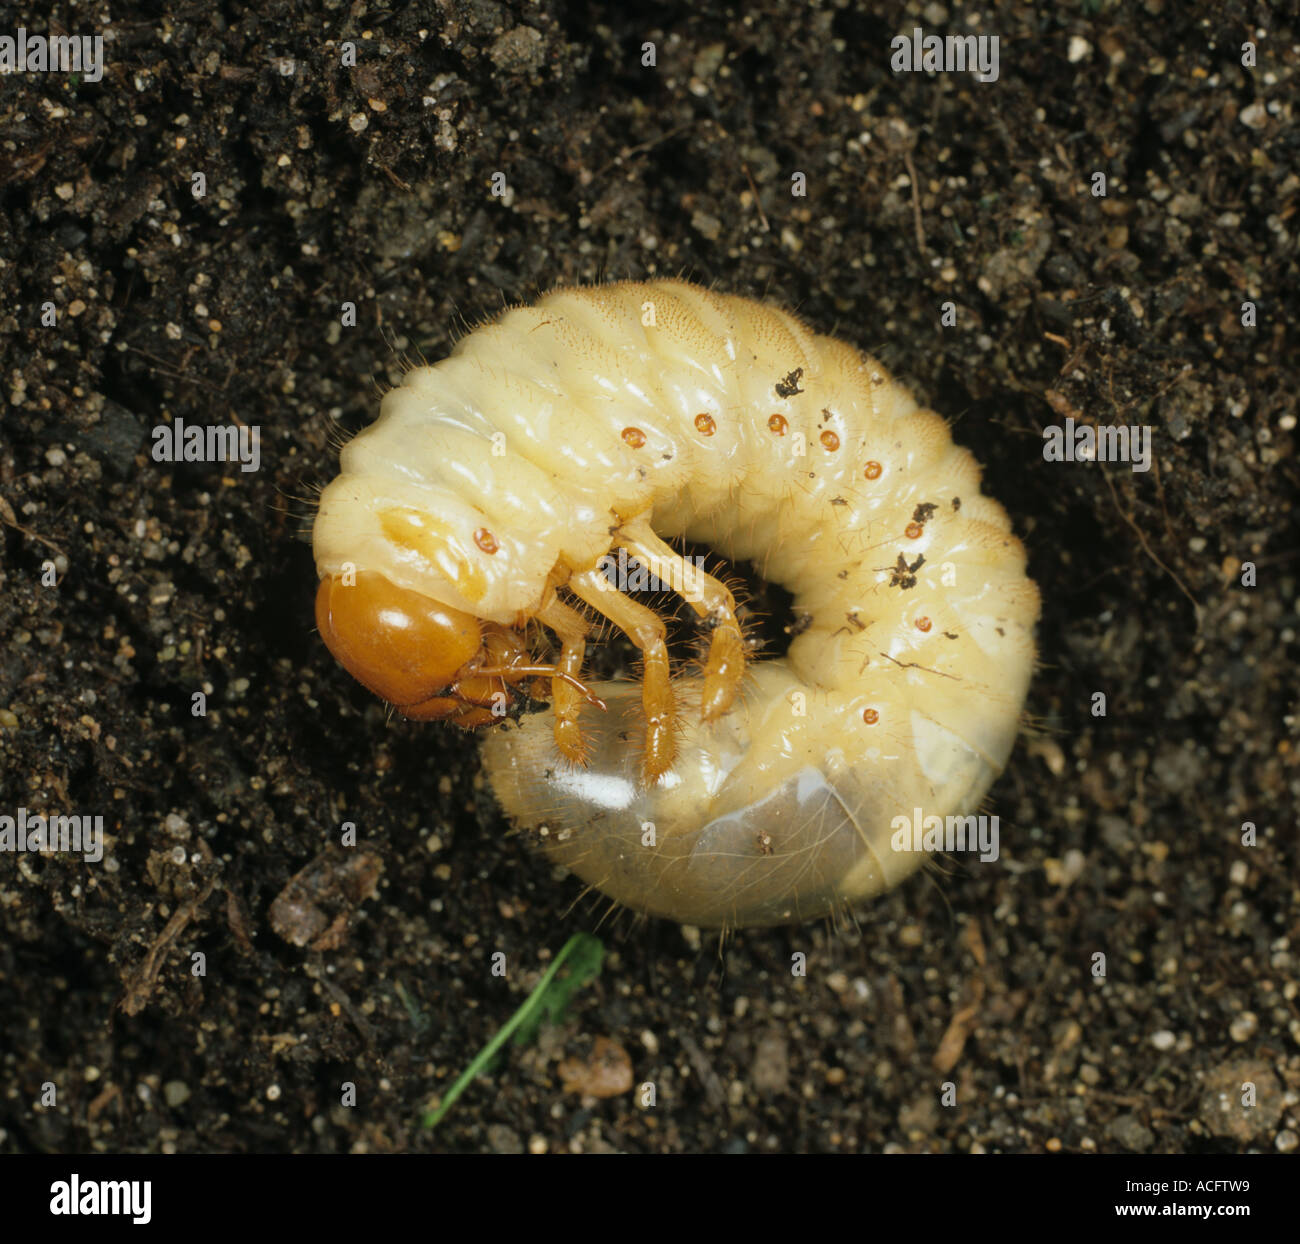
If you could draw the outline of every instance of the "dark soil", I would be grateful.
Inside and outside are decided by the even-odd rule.
[[[15,1151],[627,1150],[632,1151],[1267,1151],[1300,1145],[1297,870],[1297,341],[1300,27],[1292,4],[1150,1],[956,7],[917,3],[656,6],[644,21],[613,6],[449,0],[429,5],[262,2],[171,6],[50,4],[49,30],[105,36],[103,81],[38,74],[0,76],[0,779],[0,809],[103,814],[110,837],[102,864],[67,855],[0,855],[0,1150]],[[312,628],[311,496],[334,472],[339,435],[363,426],[410,356],[440,357],[462,327],[561,282],[676,274],[794,306],[815,326],[879,354],[987,465],[986,488],[1010,510],[1045,600],[1029,728],[989,803],[1003,818],[1003,858],[995,868],[952,860],[861,911],[856,925],[741,932],[725,942],[666,923],[615,918],[506,831],[464,733],[393,719],[331,659]],[[506,1053],[432,1134],[419,1117],[511,1015],[571,933],[599,929],[607,959],[560,1027]],[[917,27],[1000,36],[1000,77],[890,72],[890,37]],[[1153,468],[1043,461],[1041,432],[1067,419],[1152,427]],[[154,462],[152,429],[174,422],[260,426],[262,468]],[[566,1091],[558,1069],[605,1037],[623,1050],[658,1105]],[[0,35],[48,25],[5,5]],[[358,848],[338,847],[342,822],[355,822]]]

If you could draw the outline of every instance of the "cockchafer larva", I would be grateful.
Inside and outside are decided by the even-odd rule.
[[[668,280],[558,290],[471,333],[439,364],[414,369],[384,398],[378,420],[343,448],[340,474],[323,492],[314,528],[318,627],[330,650],[357,679],[409,717],[500,728],[487,734],[481,753],[494,790],[514,822],[537,833],[548,855],[615,900],[637,910],[707,927],[775,925],[825,916],[898,883],[925,855],[892,842],[898,825],[971,812],[1008,760],[1034,662],[1039,596],[1003,507],[979,492],[980,466],[876,361],[769,305]],[[665,540],[702,542],[789,589],[801,627],[783,658],[748,664],[729,589],[685,561]],[[602,575],[602,559],[619,550],[682,593],[710,632],[702,674],[671,679],[663,619]],[[642,683],[580,683],[589,616],[624,630],[645,658]],[[561,651],[552,665],[533,659],[522,634],[530,621],[554,631]],[[548,679],[553,709],[504,724],[505,709]]]

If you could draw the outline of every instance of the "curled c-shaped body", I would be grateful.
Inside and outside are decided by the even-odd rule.
[[[680,731],[672,769],[651,786],[639,774],[640,702],[635,684],[597,685],[608,712],[583,711],[586,767],[561,759],[545,713],[495,727],[484,738],[483,761],[494,790],[515,823],[538,834],[543,850],[608,896],[638,910],[708,927],[781,924],[827,915],[895,884],[924,860],[915,828],[974,811],[1010,754],[1033,665],[1039,598],[1003,508],[979,492],[979,465],[876,361],[765,304],[667,280],[559,290],[465,337],[448,360],[413,372],[385,400],[380,419],[343,451],[343,473],[324,493],[316,530],[317,564],[324,576],[350,561],[471,615],[509,626],[530,615],[556,581],[555,567],[590,570],[615,546],[621,525],[647,517],[658,537],[702,542],[790,590],[798,632],[784,658],[751,664],[740,697],[717,721],[701,722],[699,679],[677,678]]]

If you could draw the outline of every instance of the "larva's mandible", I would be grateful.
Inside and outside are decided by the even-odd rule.
[[[488,733],[482,754],[493,788],[512,819],[538,834],[548,854],[609,896],[638,910],[708,927],[786,923],[821,916],[894,885],[924,858],[896,827],[971,812],[1008,760],[1031,672],[1039,597],[1003,508],[979,492],[979,465],[876,361],[772,306],[671,280],[558,290],[466,336],[445,361],[413,370],[384,398],[379,419],[343,449],[340,474],[323,492],[314,530],[318,626],[329,648],[354,676],[409,717],[490,726],[520,693],[550,694],[553,706]],[[728,589],[688,565],[666,540],[700,541],[788,588],[803,626],[783,658],[749,664]],[[686,595],[710,634],[702,673],[672,679],[660,616],[609,584],[600,560],[619,549]],[[582,684],[585,636],[594,615],[627,632],[645,658],[642,684]],[[559,657],[541,665],[523,642],[527,622],[550,628],[559,639]]]

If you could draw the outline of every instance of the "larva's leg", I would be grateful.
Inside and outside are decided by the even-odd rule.
[[[675,753],[675,712],[664,623],[656,613],[614,590],[602,574],[594,570],[575,573],[566,585],[570,591],[625,632],[642,653],[644,661],[643,704],[646,717],[645,747],[642,759],[642,773],[647,783],[652,783],[671,767]]]
[[[581,613],[551,596],[545,605],[534,614],[535,619],[553,630],[561,640],[561,652],[556,664],[557,671],[575,680],[579,678],[584,655],[588,626]],[[566,758],[576,764],[585,764],[585,753],[578,721],[582,695],[573,683],[558,677],[552,679],[552,708],[554,719],[554,736],[557,747]]]
[[[620,529],[617,542],[646,567],[656,578],[669,585],[689,603],[699,617],[711,620],[713,624],[706,664],[701,706],[703,720],[712,721],[722,715],[732,704],[738,691],[745,667],[743,635],[735,616],[734,596],[720,581],[691,565],[657,536],[644,519],[635,519]]]

